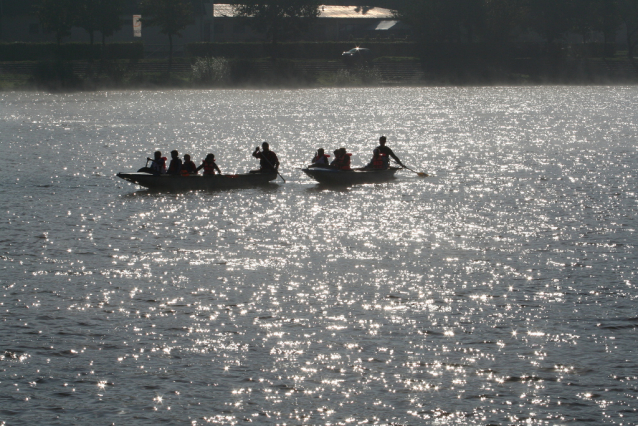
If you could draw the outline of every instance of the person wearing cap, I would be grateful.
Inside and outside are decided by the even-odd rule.
[[[280,164],[277,156],[274,151],[270,150],[268,142],[263,142],[261,152],[259,147],[256,148],[252,155],[260,160],[260,169],[258,170],[251,171],[251,173],[277,172]]]
[[[381,136],[379,139],[379,146],[375,149],[378,149],[380,154],[393,158],[401,167],[405,167],[397,156],[393,153],[392,149],[386,146],[386,144],[387,140],[385,136]]]
[[[198,171],[203,168],[204,170],[203,175],[214,175],[216,170],[221,176],[221,171],[215,162],[215,157],[213,153],[209,153],[203,161],[201,165],[195,170]]]

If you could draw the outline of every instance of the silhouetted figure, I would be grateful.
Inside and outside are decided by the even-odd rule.
[[[325,152],[323,148],[319,148],[315,156],[312,160],[312,164],[311,167],[328,167],[329,165],[329,160],[327,159],[331,156],[325,154]]]
[[[390,148],[386,146],[386,142],[387,140],[385,136],[381,136],[379,139],[379,143],[380,145],[375,149],[378,149],[381,154],[388,156],[394,159],[401,167],[405,167],[400,160],[393,152]]]
[[[173,175],[177,175],[181,174],[182,166],[182,160],[179,158],[177,150],[173,150],[172,152],[171,150],[171,160],[167,173]]]
[[[203,175],[214,175],[216,170],[221,176],[221,171],[217,165],[214,154],[209,153],[203,161],[201,165],[196,170],[204,169]]]
[[[262,152],[258,146],[256,148],[252,155],[260,160],[260,169],[258,170],[251,171],[251,173],[277,172],[280,164],[277,156],[275,152],[270,150],[268,142],[262,142]]]
[[[166,162],[167,158],[162,156],[161,151],[156,151],[154,154],[154,159],[146,158],[152,162],[150,168],[153,174],[160,175],[158,174],[163,174],[167,173]]]
[[[185,174],[197,174],[197,169],[198,171],[196,164],[191,160],[191,156],[189,154],[185,154],[184,156],[184,160],[182,168],[182,173]]]

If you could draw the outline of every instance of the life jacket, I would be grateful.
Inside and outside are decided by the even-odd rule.
[[[350,166],[351,162],[351,158],[352,154],[351,153],[347,153],[342,157],[342,161],[339,165],[339,169],[344,171],[348,171],[352,170]]]
[[[204,166],[204,175],[211,175],[215,174],[215,169],[216,171],[215,164],[215,160],[212,161],[214,162],[208,162],[204,160],[203,164]]]
[[[325,153],[322,157],[316,156],[313,158],[312,163],[315,164],[325,164],[325,165],[329,164],[329,160],[327,159],[331,156],[329,155],[325,155]]]
[[[162,158],[156,160],[152,160],[150,168],[156,173],[163,174],[167,173],[166,166],[166,162],[167,158],[165,157],[160,157]]]
[[[375,156],[372,161],[372,167],[375,169],[386,169],[388,166],[388,160],[387,155],[383,154],[378,154],[380,155]]]

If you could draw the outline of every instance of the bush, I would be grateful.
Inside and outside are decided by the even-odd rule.
[[[338,86],[350,86],[359,83],[359,79],[353,73],[346,69],[341,69],[337,71],[335,77],[334,84]]]
[[[230,79],[233,84],[251,84],[260,82],[261,72],[256,62],[245,59],[238,59],[230,61]]]
[[[270,74],[267,78],[267,83],[278,86],[285,86],[289,87],[294,86],[305,86],[310,85],[316,82],[316,77],[301,69],[293,62],[288,60],[277,60],[274,64]]]
[[[37,64],[33,73],[34,82],[37,86],[51,91],[79,89],[83,81],[74,74],[72,64],[66,61],[57,61],[53,61],[41,62]]]
[[[204,57],[206,58],[198,58],[192,66],[192,72],[193,80],[199,83],[216,84],[223,84],[229,82],[231,69],[229,62],[226,58]]]
[[[381,75],[377,69],[372,67],[355,67],[347,69],[339,69],[335,75],[334,84],[339,86],[376,85],[383,79]]]

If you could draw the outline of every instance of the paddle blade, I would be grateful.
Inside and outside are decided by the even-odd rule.
[[[420,177],[428,177],[429,175],[427,173],[421,172],[417,172],[417,175]]]

